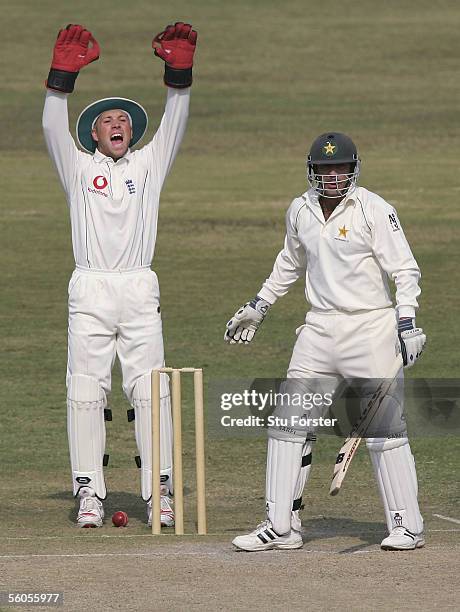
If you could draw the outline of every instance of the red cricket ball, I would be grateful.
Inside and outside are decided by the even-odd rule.
[[[119,527],[125,527],[128,523],[128,516],[126,512],[122,511],[118,511],[113,514],[112,518],[112,522],[114,526]]]

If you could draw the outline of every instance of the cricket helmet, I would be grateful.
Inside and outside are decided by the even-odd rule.
[[[76,133],[77,139],[82,148],[91,153],[95,152],[97,144],[93,139],[91,133],[93,127],[99,115],[105,111],[115,109],[120,109],[126,112],[129,117],[132,129],[132,138],[129,144],[130,147],[135,145],[144,135],[147,128],[148,120],[147,114],[144,108],[138,103],[129,99],[116,97],[112,97],[95,101],[86,107],[81,113],[77,120],[76,127]]]
[[[351,164],[351,172],[344,175],[348,178],[344,181],[337,182],[337,189],[340,195],[344,197],[352,192],[355,188],[359,176],[360,166],[360,161],[356,146],[350,137],[342,133],[336,132],[326,132],[315,139],[311,146],[307,159],[307,177],[310,185],[317,194],[326,198],[334,198],[338,196],[329,196],[324,193],[323,182],[324,175],[318,174],[315,169],[318,164],[325,165],[329,164],[331,165],[349,163]],[[342,187],[338,187],[342,182],[344,183]]]

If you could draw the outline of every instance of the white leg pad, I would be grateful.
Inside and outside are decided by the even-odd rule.
[[[291,526],[291,513],[295,489],[301,468],[303,445],[301,441],[297,442],[287,441],[269,437],[268,442],[266,478],[266,499],[267,515],[272,524],[274,531],[280,535],[290,532]]]
[[[151,496],[152,473],[151,466],[152,462],[151,439],[151,375],[149,374],[141,377],[137,380],[134,387],[132,404],[135,411],[135,431],[136,441],[141,461],[141,492],[143,500],[148,501]],[[168,374],[160,373],[160,452],[161,482],[172,494],[173,490],[172,469],[173,462],[172,457],[173,434],[169,385],[169,379]]]
[[[366,441],[384,508],[387,525],[389,531],[399,526],[403,526],[414,534],[419,534],[423,532],[423,519],[420,513],[417,496],[418,490],[415,463],[407,437],[397,438],[368,438]]]
[[[106,434],[104,416],[104,409],[106,405],[106,396],[104,391],[97,380],[85,375],[72,375],[68,381],[67,396],[67,426],[73,485],[73,494],[77,495],[81,487],[91,487],[98,498],[103,499],[107,496],[103,473],[103,458],[105,447]]]

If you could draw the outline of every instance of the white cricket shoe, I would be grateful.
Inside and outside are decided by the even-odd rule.
[[[261,551],[275,549],[285,550],[302,548],[303,544],[301,534],[295,530],[291,529],[289,533],[282,535],[277,534],[273,529],[271,522],[268,519],[258,525],[254,531],[246,535],[236,537],[231,543],[239,549],[247,551]]]
[[[80,503],[79,511],[77,517],[77,526],[83,528],[92,528],[101,527],[103,524],[104,512],[102,502],[96,497],[93,489],[89,487],[84,487],[79,491]]]
[[[389,536],[384,539],[381,543],[381,548],[384,550],[411,550],[423,547],[425,542],[423,534],[414,534],[402,526],[394,527]]]
[[[161,507],[160,514],[161,526],[169,527],[173,527],[175,523],[175,519],[174,512],[172,505],[171,499],[169,495],[161,495]],[[152,501],[150,500],[147,504],[147,508],[148,524],[151,528],[152,522]]]

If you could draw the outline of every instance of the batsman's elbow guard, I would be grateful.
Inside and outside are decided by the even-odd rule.
[[[72,93],[74,89],[75,82],[79,72],[70,72],[51,68],[49,72],[48,78],[45,85],[49,89],[55,90],[64,93]]]

